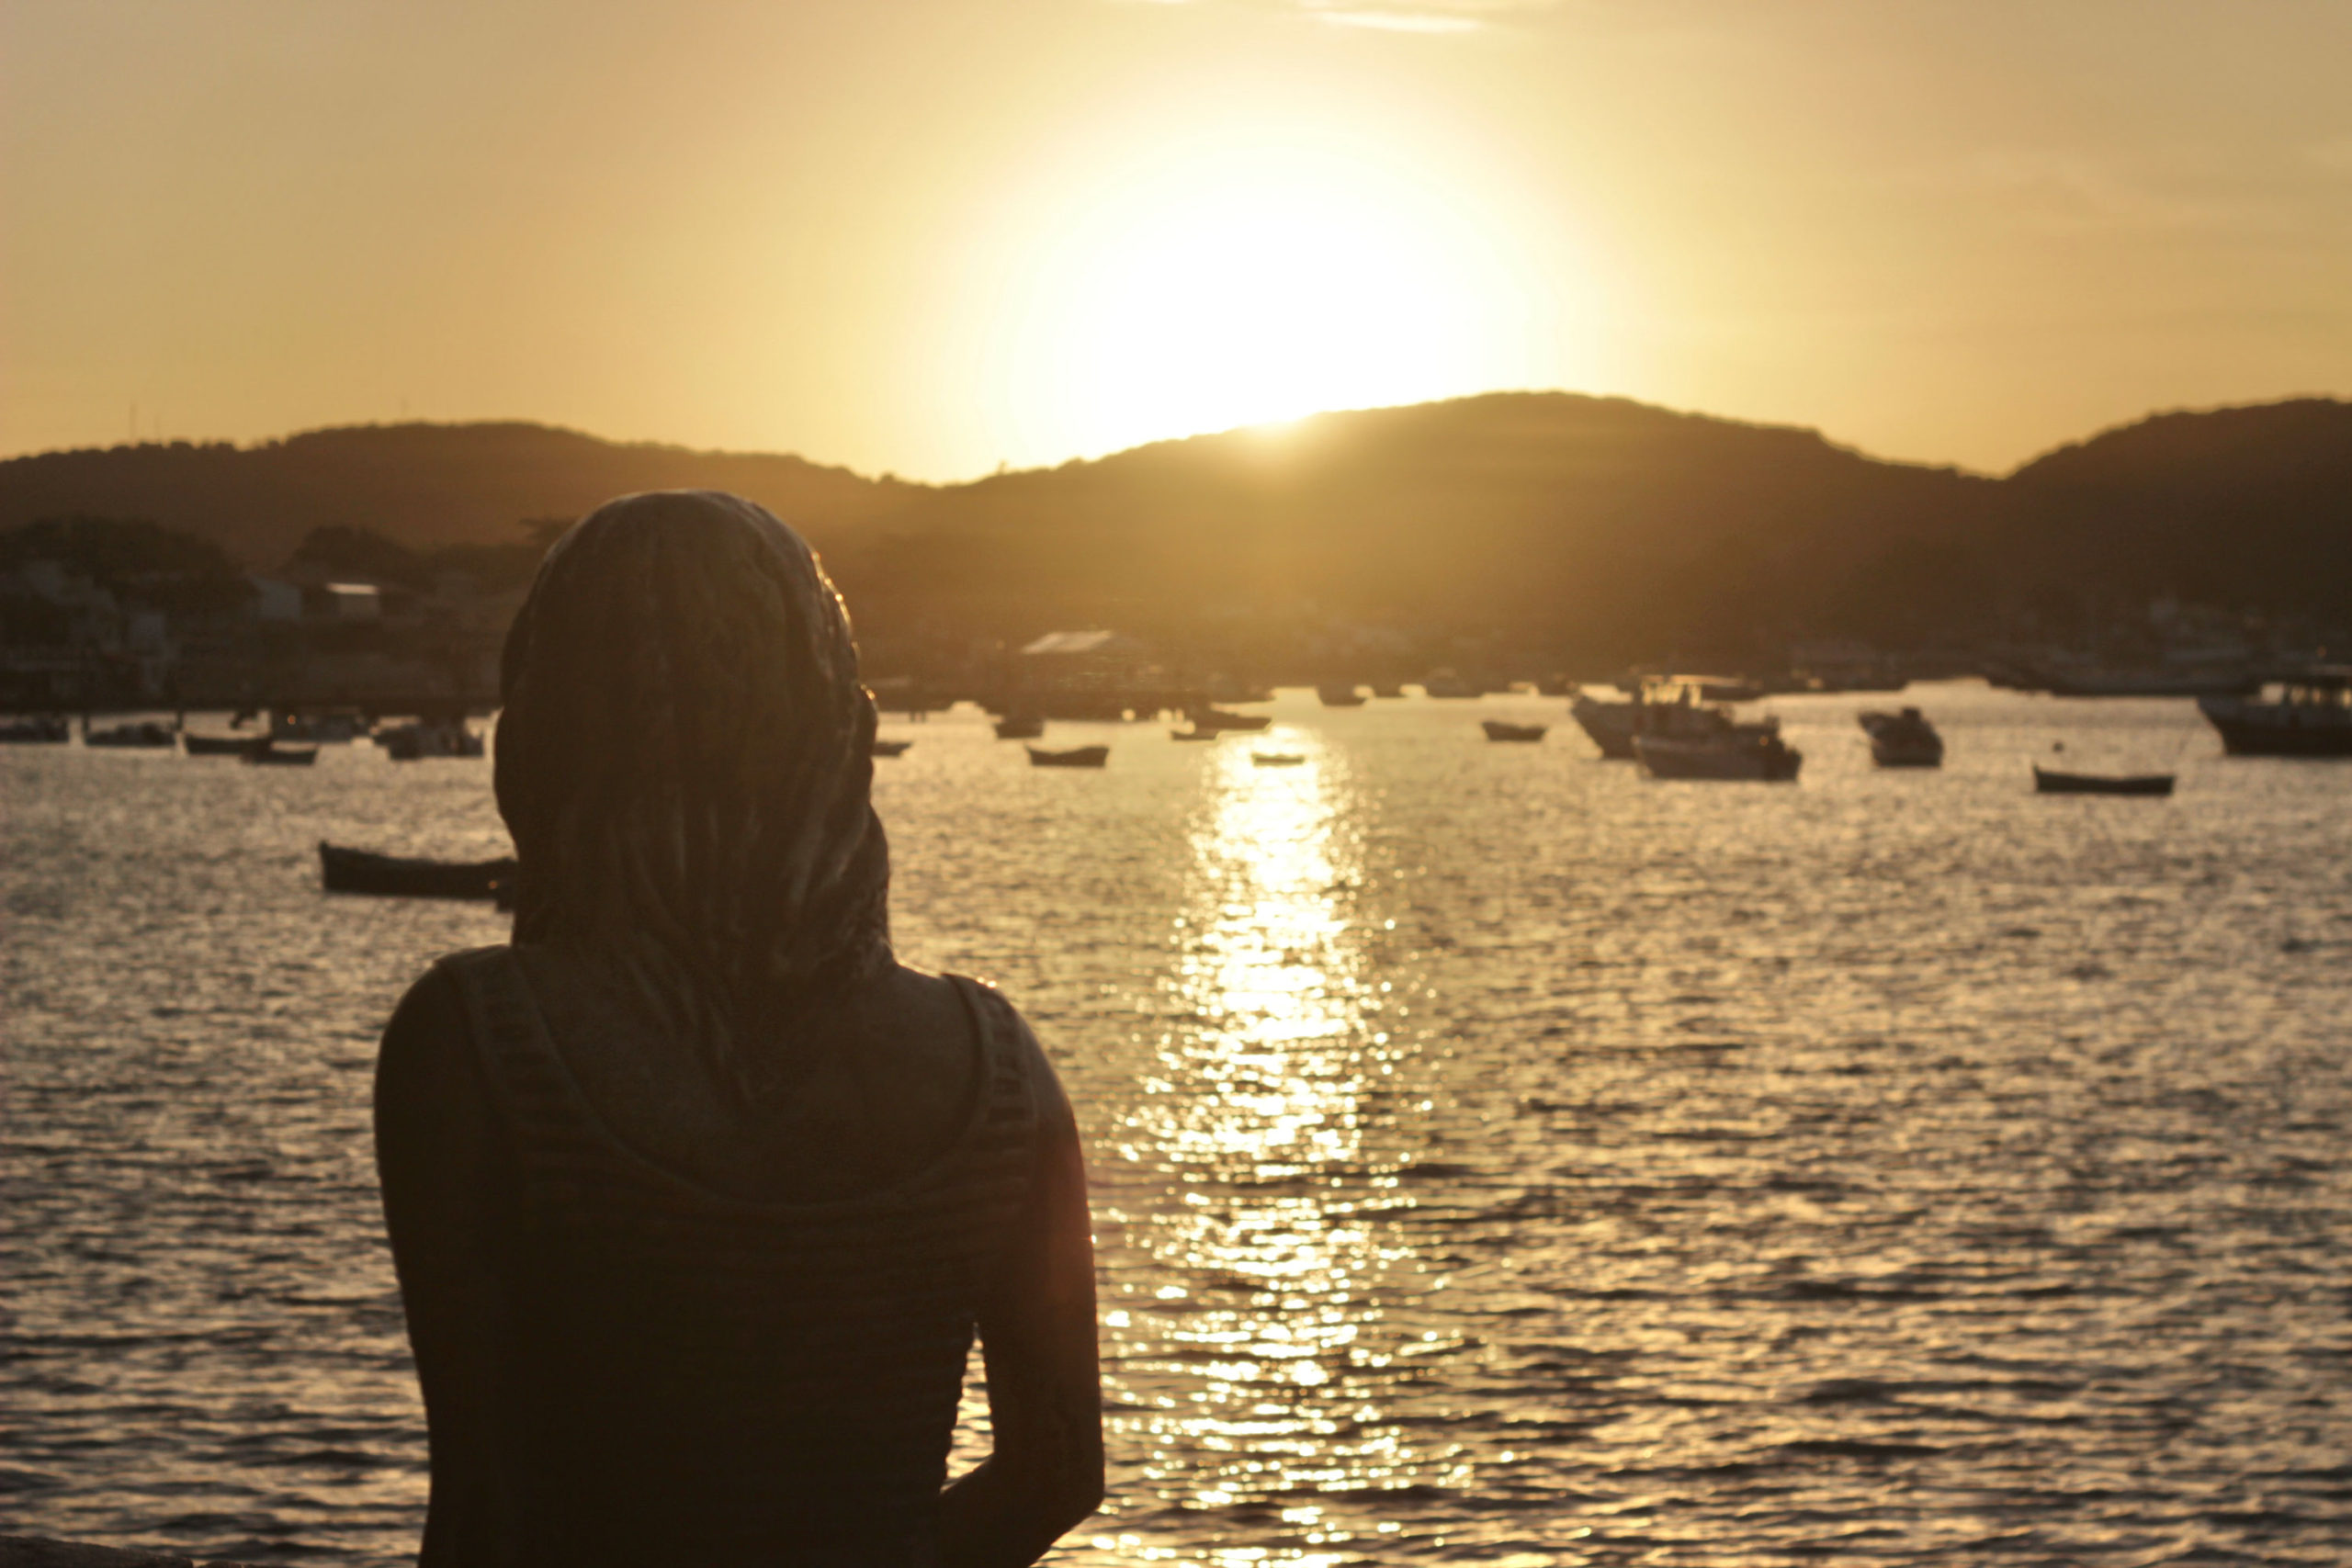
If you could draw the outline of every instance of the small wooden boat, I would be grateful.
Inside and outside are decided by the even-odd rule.
[[[1192,709],[1189,715],[1193,727],[1197,729],[1252,732],[1265,730],[1272,722],[1271,716],[1242,715],[1211,705]]]
[[[1379,699],[1401,699],[1404,694],[1402,685],[1395,682],[1376,683],[1372,687],[1373,696]]]
[[[33,716],[0,724],[0,744],[62,744],[71,739],[71,728],[67,720],[62,717]]]
[[[876,739],[871,744],[871,754],[877,758],[895,758],[903,754],[913,744],[911,740],[892,740]]]
[[[1042,716],[1032,714],[1011,714],[994,721],[994,733],[998,739],[1028,740],[1039,738],[1044,734],[1045,721]]]
[[[2176,774],[2128,775],[2098,775],[2070,773],[2048,770],[2037,764],[2032,768],[2037,793],[2061,795],[2095,795],[2144,796],[2169,796],[2174,791]]]
[[[1284,753],[1252,752],[1252,761],[1255,765],[1264,767],[1294,766],[1303,764],[1306,760],[1303,754]]]
[[[187,754],[193,756],[245,756],[268,747],[270,743],[267,737],[205,734],[184,732],[181,741]]]
[[[248,764],[305,766],[315,764],[320,748],[316,743],[305,746],[288,746],[271,739],[242,753],[242,760]]]
[[[1323,705],[1332,707],[1347,707],[1363,705],[1366,698],[1356,685],[1346,683],[1326,683],[1317,686],[1318,699]]]
[[[321,841],[318,847],[324,891],[400,897],[414,897],[507,901],[518,863],[511,857],[478,862],[447,862],[421,858],[390,856]]]
[[[1034,767],[1101,768],[1106,764],[1110,748],[1106,745],[1096,745],[1060,750],[1050,750],[1032,746],[1024,748]]]
[[[1222,731],[1213,729],[1193,728],[1171,728],[1170,732],[1171,739],[1182,742],[1203,742],[1215,740]]]
[[[1495,720],[1483,720],[1482,728],[1488,740],[1498,742],[1532,743],[1542,741],[1549,727],[1540,725],[1516,725]]]

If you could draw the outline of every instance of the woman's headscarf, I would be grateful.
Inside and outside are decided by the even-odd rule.
[[[619,498],[584,517],[550,549],[504,644],[494,789],[520,860],[515,940],[560,943],[582,953],[646,1003],[665,1028],[709,1055],[741,1091],[756,1095],[793,1075],[795,1025],[809,1008],[888,963],[888,844],[869,801],[875,719],[841,599],[803,539],[764,510],[730,494],[679,491]]]

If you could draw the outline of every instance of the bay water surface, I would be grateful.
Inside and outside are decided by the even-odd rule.
[[[1912,689],[1950,744],[1940,772],[1873,771],[1849,696],[1775,701],[1806,765],[1795,785],[1660,784],[1599,759],[1555,699],[1381,702],[1336,711],[1285,691],[1265,735],[1178,746],[1158,726],[1055,726],[1047,744],[1111,743],[1102,773],[1033,769],[973,712],[884,726],[913,748],[876,766],[904,957],[996,981],[1031,1018],[1070,1089],[1090,1148],[1101,1285],[1112,1498],[1055,1559],[1079,1564],[2346,1563],[2352,1533],[2352,765],[2228,759],[2186,701],[2058,701],[1959,684]],[[76,747],[0,750],[0,1529],[266,1561],[392,1564],[413,1554],[426,1490],[424,1438],[376,1197],[368,1111],[376,1034],[401,989],[436,954],[504,937],[488,908],[322,895],[316,841],[466,858],[505,852],[483,761],[393,764],[363,745],[297,770]],[[2083,771],[2178,771],[2170,800],[2036,797],[2027,770],[2057,745]],[[1480,717],[1552,723],[1541,745],[1487,744]],[[971,1400],[959,1465],[984,1450],[982,1409]]]

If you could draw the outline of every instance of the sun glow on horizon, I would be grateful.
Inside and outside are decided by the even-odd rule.
[[[1074,204],[1024,271],[989,353],[1001,444],[1011,452],[1102,454],[1149,441],[1241,427],[1276,426],[1323,411],[1409,402],[1515,387],[1558,384],[1562,306],[1555,288],[1464,192],[1355,148],[1273,138],[1198,146],[1111,172]]]

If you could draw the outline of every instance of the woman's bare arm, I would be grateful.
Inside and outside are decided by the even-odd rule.
[[[1092,1513],[1102,1497],[1103,1468],[1091,1237],[1082,1153],[1072,1111],[1034,1041],[1023,1041],[1040,1081],[1052,1087],[1046,1097],[1031,1198],[1000,1286],[982,1306],[979,1322],[994,1441],[992,1457],[946,1488],[942,1504],[942,1561],[951,1568],[1022,1568],[1041,1557],[1062,1534]]]
[[[500,1200],[511,1191],[461,1000],[453,981],[436,970],[411,987],[387,1029],[379,1056],[374,1108],[377,1156],[387,1223],[427,1416],[433,1483],[420,1568],[475,1568],[514,1561],[516,1546],[514,1508],[495,1427],[506,1371],[502,1353],[511,1309],[492,1262],[501,1245]]]

